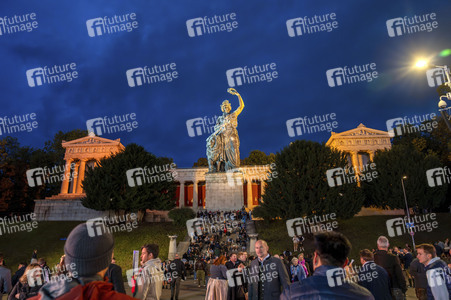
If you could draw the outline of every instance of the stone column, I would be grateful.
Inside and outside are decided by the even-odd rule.
[[[351,154],[352,162],[352,166],[353,164],[354,169],[358,170],[359,166],[358,155],[356,151],[352,151]]]
[[[267,183],[266,182],[262,180],[261,183],[261,195],[262,197],[264,193],[266,188]]]
[[[252,182],[248,180],[247,187],[247,197],[248,207],[249,209],[253,209],[254,208],[252,196]]]
[[[82,182],[83,179],[84,181],[84,176],[86,164],[86,160],[84,159],[82,159],[80,165],[79,170],[76,187],[76,191],[75,193],[79,194],[83,193]]]
[[[61,194],[67,194],[68,192],[69,183],[71,167],[72,159],[68,159],[66,163],[64,175],[64,179],[61,186]]]
[[[75,194],[77,190],[77,185],[78,181],[79,171],[80,161],[75,162],[75,163],[73,171],[72,176],[70,179],[72,184],[72,194]],[[75,171],[77,175],[76,178],[74,173],[75,173]]]
[[[185,206],[184,188],[184,182],[180,182],[180,186],[179,199],[179,208],[181,208]]]
[[[194,180],[193,183],[193,208],[196,212],[198,209],[198,182]]]
[[[371,150],[369,150],[368,153],[369,153],[370,161],[373,162],[375,153],[375,151]]]
[[[249,255],[256,255],[255,248],[255,244],[257,240],[258,234],[250,234],[248,235],[250,239],[249,248]]]
[[[177,235],[173,235],[173,236],[168,235],[168,236],[170,239],[169,250],[168,254],[168,258],[169,260],[173,260],[177,251],[177,245],[176,241]]]

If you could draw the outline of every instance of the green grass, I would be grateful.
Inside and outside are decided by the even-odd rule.
[[[4,254],[6,264],[14,273],[17,269],[18,263],[22,261],[29,263],[34,249],[38,249],[38,258],[43,257],[46,259],[48,265],[52,267],[59,262],[60,258],[64,253],[64,241],[60,238],[66,238],[72,229],[82,222],[68,222],[51,221],[47,222],[39,222],[37,228],[29,232],[28,231],[0,235],[0,252]],[[121,266],[125,277],[125,271],[132,268],[132,260],[133,250],[140,250],[142,245],[149,243],[159,244],[160,252],[159,256],[162,260],[167,259],[169,247],[169,241],[168,234],[175,234],[178,236],[177,240],[182,241],[186,234],[186,227],[177,227],[171,223],[143,223],[130,232],[122,232],[114,233],[115,245],[114,255],[118,265]]]
[[[338,220],[338,231],[348,237],[352,244],[352,248],[350,258],[359,261],[359,251],[366,248],[371,249],[377,249],[376,244],[377,238],[381,235],[388,237],[390,242],[391,247],[396,246],[403,246],[407,243],[412,244],[410,235],[406,235],[390,238],[387,231],[386,224],[386,220],[398,217],[399,216],[369,216],[365,217],[356,217],[346,220]],[[268,223],[261,221],[256,221],[256,228],[260,239],[267,241],[272,254],[281,253],[285,250],[293,250],[292,239],[288,235],[285,221],[279,220]],[[442,213],[437,215],[436,219],[438,223],[438,227],[430,232],[427,231],[416,233],[414,237],[416,244],[435,242],[439,240],[443,241],[447,238],[451,238],[451,219],[449,213]],[[306,252],[313,252],[312,235],[307,235],[304,244]]]

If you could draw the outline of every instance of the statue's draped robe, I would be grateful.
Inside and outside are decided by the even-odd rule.
[[[217,134],[217,138],[219,138],[221,142],[216,144],[222,146],[222,149],[219,150],[221,154],[220,154],[225,162],[225,171],[235,168],[238,168],[240,165],[240,158],[239,147],[240,143],[237,128],[237,118],[236,112],[218,117],[217,122],[215,128],[221,128],[220,133]]]

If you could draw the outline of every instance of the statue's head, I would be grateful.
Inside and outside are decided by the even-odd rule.
[[[231,106],[230,102],[228,100],[224,100],[221,105],[221,111],[226,113],[230,113],[231,109],[232,109]]]

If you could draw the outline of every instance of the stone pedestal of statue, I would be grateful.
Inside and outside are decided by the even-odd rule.
[[[238,210],[242,208],[244,204],[243,186],[244,178],[243,174],[240,172],[221,172],[217,173],[205,173],[206,186],[205,209],[208,210]]]

